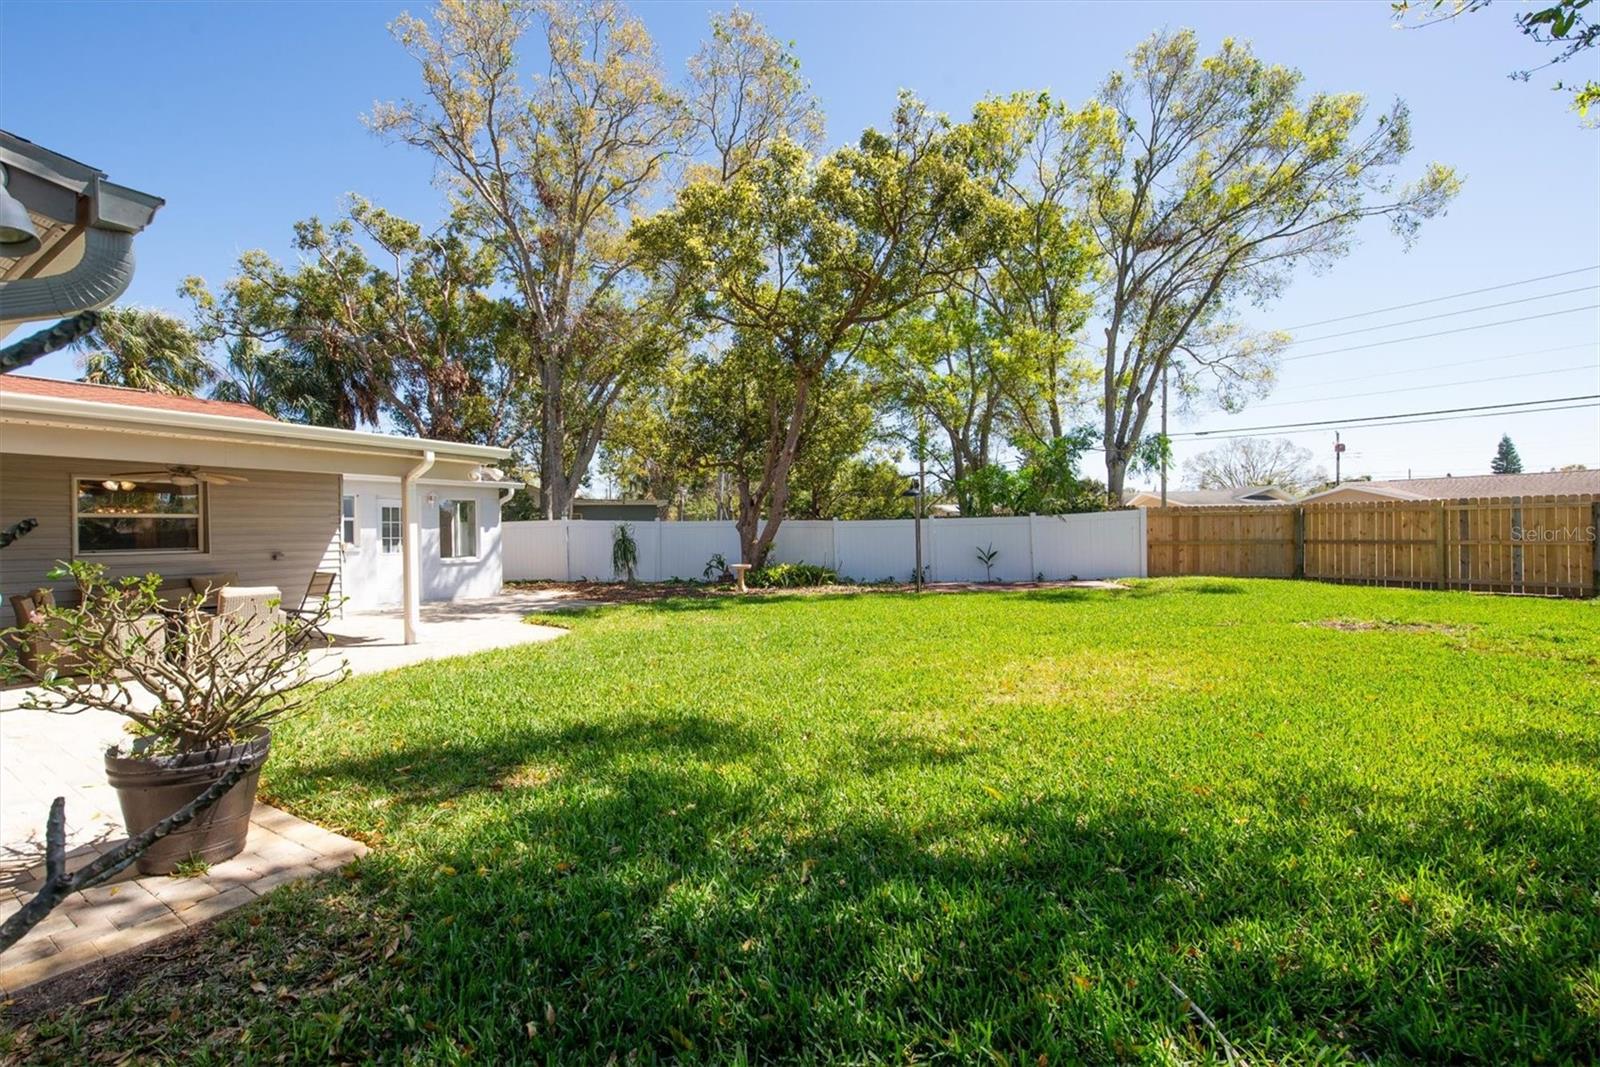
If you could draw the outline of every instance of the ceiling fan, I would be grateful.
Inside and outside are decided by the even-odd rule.
[[[189,487],[204,483],[210,485],[227,485],[247,482],[248,478],[232,474],[224,475],[185,465],[172,465],[163,469],[121,473],[108,477],[102,484],[109,489],[132,489],[139,481],[163,481],[182,487]]]

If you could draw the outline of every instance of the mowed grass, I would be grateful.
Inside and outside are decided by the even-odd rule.
[[[610,1060],[1074,1063],[1205,1061],[1232,1051],[1253,1061],[1591,1061],[1600,1056],[1600,605],[1260,581],[1139,582],[1133,590],[681,600],[574,615],[565,639],[351,682],[279,734],[264,786],[277,804],[375,845],[350,877],[283,891],[217,927],[190,957],[156,967],[114,998],[29,1022],[0,1043],[24,1060],[138,1050],[204,1062],[277,1058],[580,1063]]]

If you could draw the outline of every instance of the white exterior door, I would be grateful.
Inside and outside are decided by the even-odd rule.
[[[343,585],[347,610],[362,610],[399,605],[401,598],[402,566],[402,532],[399,498],[382,495],[374,486],[347,482],[343,499]],[[348,539],[353,527],[355,541]]]

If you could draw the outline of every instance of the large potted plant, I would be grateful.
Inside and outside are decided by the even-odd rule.
[[[39,605],[28,622],[6,633],[4,656],[33,682],[23,707],[68,713],[86,708],[108,710],[128,720],[129,737],[105,752],[107,778],[117,791],[129,835],[138,835],[192,801],[247,756],[251,769],[205,812],[153,844],[137,861],[141,874],[169,874],[186,860],[221,861],[239,853],[245,845],[260,769],[270,750],[272,724],[296,710],[317,686],[341,680],[349,674],[341,656],[318,658],[316,644],[308,639],[337,606],[329,600],[314,617],[289,618],[272,602],[216,596],[217,609],[208,608],[210,589],[173,601],[160,596],[158,574],[107,580],[101,566],[74,562],[51,575],[76,578],[80,592],[76,606]]]

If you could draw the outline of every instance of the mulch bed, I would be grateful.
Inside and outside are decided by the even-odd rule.
[[[719,584],[684,582],[635,583],[576,581],[506,582],[507,588],[557,592],[564,598],[591,603],[620,604],[650,603],[666,599],[732,597],[740,596],[732,583]],[[1057,581],[1010,583],[956,582],[928,583],[923,589],[928,593],[1002,592],[1076,588],[1125,589],[1115,581]],[[913,592],[914,586],[908,583],[837,584],[803,587],[749,589],[747,596],[827,595]]]
[[[0,1004],[0,1023],[16,1026],[71,1006],[116,998],[131,990],[142,978],[158,967],[168,965],[175,980],[204,981],[212,962],[205,939],[214,920],[194,926],[131,951],[48,978],[22,989]]]

